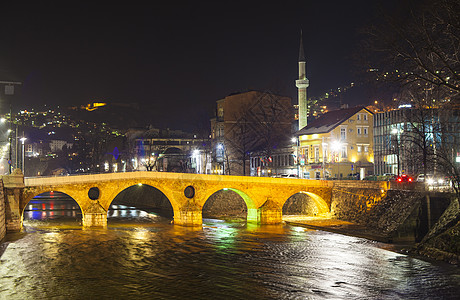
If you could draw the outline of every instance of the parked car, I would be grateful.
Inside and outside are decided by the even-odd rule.
[[[419,174],[417,177],[417,182],[422,182],[430,186],[440,186],[449,185],[449,179],[442,176],[436,176],[432,174]]]
[[[414,182],[414,179],[410,176],[406,174],[401,174],[403,175],[398,176],[396,180],[398,182]]]
[[[283,178],[297,178],[297,175],[295,174],[280,174],[280,177]]]
[[[396,174],[390,173],[385,173],[384,175],[383,173],[382,180],[389,181],[393,181],[397,180],[398,176]]]

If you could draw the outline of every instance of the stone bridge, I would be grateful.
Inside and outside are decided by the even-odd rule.
[[[118,194],[129,187],[137,185],[148,185],[161,191],[169,200],[172,206],[174,215],[174,224],[186,226],[200,226],[202,222],[202,208],[210,196],[221,190],[229,189],[240,195],[246,204],[248,212],[247,221],[262,224],[276,224],[282,222],[282,209],[285,202],[293,195],[299,193],[307,194],[315,203],[319,214],[330,214],[335,190],[339,189],[342,195],[347,185],[341,186],[339,181],[331,181],[300,179],[211,175],[157,172],[127,172],[89,175],[49,177],[23,178],[21,174],[3,176],[6,207],[6,222],[8,232],[22,229],[23,212],[29,201],[36,196],[45,192],[56,191],[67,194],[77,202],[81,209],[83,218],[82,222],[84,227],[105,227],[107,223],[107,212],[111,203]],[[356,181],[351,184],[367,188],[370,198],[382,198],[390,186],[387,182],[370,182]]]

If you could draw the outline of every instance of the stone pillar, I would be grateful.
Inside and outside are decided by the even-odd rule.
[[[202,208],[197,206],[197,205],[189,202],[178,210],[174,210],[174,224],[178,225],[187,226],[202,226]]]
[[[258,209],[248,209],[247,220],[249,222],[255,222],[259,224],[278,224],[282,222],[282,208],[273,201],[269,199]]]
[[[19,169],[16,169],[12,175],[8,175],[2,176],[4,186],[5,208],[5,214],[6,232],[19,232],[22,228],[22,212],[20,206],[22,196],[24,187],[24,177],[22,173]]]
[[[107,211],[100,205],[98,201],[93,201],[90,206],[82,211],[83,217],[82,215],[82,219],[83,227],[107,228]]]

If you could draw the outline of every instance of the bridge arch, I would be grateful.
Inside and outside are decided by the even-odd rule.
[[[115,185],[111,185],[105,188],[110,190],[104,202],[104,206],[107,211],[111,204],[119,194],[128,189],[132,187],[141,186],[145,185],[155,189],[162,193],[169,201],[173,209],[174,213],[179,209],[179,205],[171,191],[161,184],[157,182],[146,180],[137,180],[139,181],[134,181],[120,182]]]
[[[69,197],[77,204],[79,208],[81,213],[83,214],[83,210],[82,205],[83,204],[76,200],[78,199],[69,191],[65,191],[67,190],[65,188],[56,190],[57,189],[48,188],[44,188],[32,192],[32,193],[27,194],[27,195],[24,199],[20,208],[21,214],[21,220],[25,219],[24,218],[24,213],[31,200],[32,200],[36,197],[44,194],[49,192],[50,193],[55,192],[63,194]]]
[[[171,201],[161,190],[149,184],[144,184],[138,183],[138,184],[129,186],[122,190],[113,198],[109,204],[109,207],[115,204],[130,205],[140,207],[149,208],[160,211],[167,212],[168,217],[173,217],[174,213],[174,209]]]
[[[249,197],[244,193],[240,191],[235,189],[223,188],[215,192],[208,197],[203,204],[202,209],[202,213],[203,217],[219,217],[223,216],[242,217],[247,218],[247,210],[248,206],[246,203],[246,201],[251,201],[247,199],[245,200],[244,197]]]
[[[289,198],[284,201],[282,210],[284,215],[289,208],[288,206],[293,205],[298,209],[302,209],[302,205],[299,205],[299,202],[303,202],[305,205],[305,201],[310,204],[313,204],[315,209],[314,214],[316,216],[323,216],[329,213],[330,211],[329,207],[326,201],[322,197],[315,193],[303,190],[296,193],[292,194]],[[301,196],[301,195],[308,196],[307,198]],[[299,196],[301,197],[299,200]]]
[[[203,198],[203,202],[201,206],[203,208],[204,206],[211,196],[219,192],[219,191],[223,191],[227,190],[235,192],[237,195],[241,197],[246,205],[247,211],[247,220],[248,222],[257,221],[257,211],[258,207],[256,201],[255,203],[254,198],[248,191],[244,192],[240,189],[233,187],[214,187],[216,188],[208,189],[207,192]]]

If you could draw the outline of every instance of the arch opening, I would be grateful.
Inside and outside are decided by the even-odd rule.
[[[283,220],[286,221],[292,221],[292,222],[305,220],[312,219],[316,219],[320,218],[322,219],[330,217],[329,209],[326,203],[322,198],[317,195],[313,193],[301,191],[293,195],[287,199],[283,206],[282,210]]]
[[[81,225],[82,219],[82,210],[78,203],[71,197],[65,193],[57,191],[47,191],[49,192],[44,192],[32,198],[25,206],[22,213],[23,219],[26,223],[46,221],[46,223],[53,222],[65,223],[67,225]]]
[[[172,220],[174,215],[173,208],[169,199],[158,189],[152,186],[144,184],[138,184],[129,187],[120,192],[112,201],[107,212],[108,222],[115,221],[122,219],[126,219],[133,220],[137,222],[151,222],[155,219],[162,220]]]
[[[203,218],[210,219],[220,219],[236,221],[246,221],[248,213],[248,202],[252,203],[248,196],[240,191],[235,189],[228,188],[224,188],[215,192],[208,198],[203,206],[202,210],[202,214]]]

